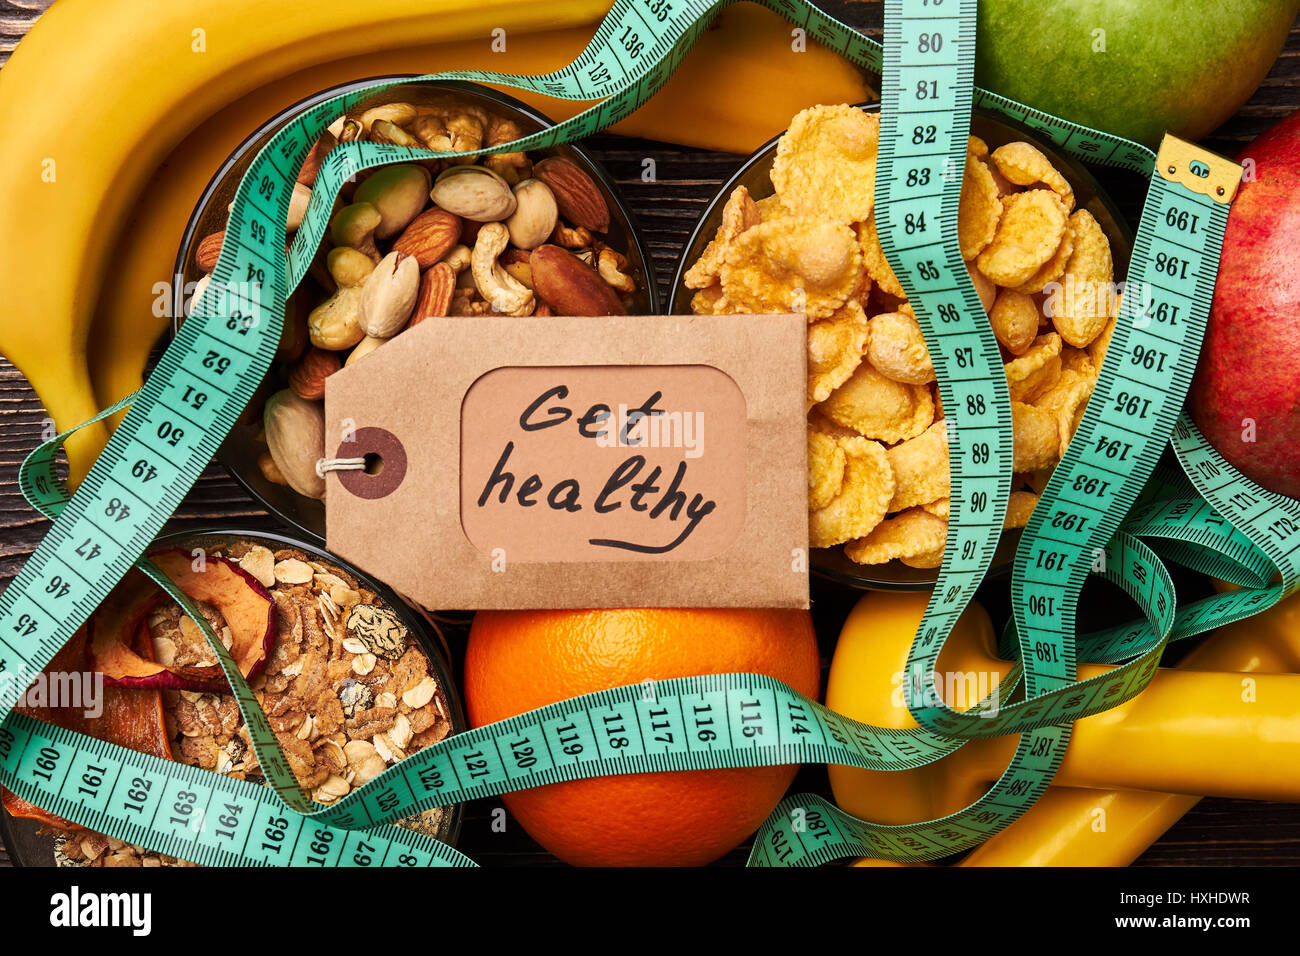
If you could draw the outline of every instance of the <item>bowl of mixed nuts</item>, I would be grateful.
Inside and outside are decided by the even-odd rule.
[[[579,147],[567,145],[534,152],[507,152],[476,158],[395,163],[364,171],[344,187],[310,271],[287,303],[285,325],[272,369],[218,453],[218,459],[242,485],[272,513],[317,541],[325,539],[324,482],[314,468],[324,446],[323,398],[326,378],[427,318],[495,313],[514,316],[652,314],[659,310],[653,271],[631,214],[608,175]],[[404,85],[362,101],[321,134],[296,178],[287,225],[291,237],[301,223],[322,161],[335,144],[357,140],[461,152],[507,142],[553,124],[545,117],[507,95],[472,83]],[[221,251],[229,208],[243,173],[274,132],[316,104],[357,87],[403,77],[386,77],[335,87],[289,108],[250,136],[217,172],[191,217],[178,256],[174,310],[177,326],[202,291]]]
[[[935,373],[918,321],[883,252],[873,219],[880,105],[814,106],[793,118],[790,128],[751,155],[708,205],[681,259],[668,312],[675,314],[804,312],[808,319],[809,531],[815,573],[858,588],[921,590],[932,588],[946,546],[950,489],[946,424]],[[1004,534],[993,562],[993,573],[1008,572],[1023,525],[1082,417],[1114,326],[1118,286],[1126,270],[1133,239],[1124,219],[1087,170],[1034,133],[984,111],[974,112],[957,221],[963,257],[1001,350],[1012,401],[1014,472]]]
[[[163,536],[149,550],[156,563],[196,604],[245,672],[297,781],[318,804],[330,805],[412,754],[466,728],[461,702],[434,627],[390,590],[320,548],[266,532],[214,531]],[[260,768],[242,719],[201,631],[153,584],[137,574],[126,577],[92,619],[89,639],[62,650],[49,670],[94,671],[104,676],[100,698],[93,708],[48,707],[31,716],[158,756],[238,779],[261,780]],[[133,867],[187,865],[184,861],[77,827],[6,794],[6,844],[17,861],[30,865]],[[395,824],[453,844],[460,832],[461,805],[429,809]],[[239,623],[259,620],[251,635]]]

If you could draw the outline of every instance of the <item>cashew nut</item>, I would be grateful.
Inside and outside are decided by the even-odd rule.
[[[625,256],[606,245],[602,243],[596,246],[597,252],[597,265],[598,273],[605,282],[619,293],[629,294],[635,291],[635,281],[623,271],[628,267],[628,261]]]
[[[472,253],[471,266],[474,281],[479,292],[497,312],[513,316],[524,316],[532,313],[535,303],[533,292],[513,278],[497,261],[498,256],[504,251],[509,243],[509,233],[505,226],[497,221],[484,224],[480,230]]]
[[[462,244],[458,244],[448,251],[441,261],[447,263],[459,274],[469,267],[471,259],[471,251],[468,246]]]
[[[335,351],[350,348],[358,343],[365,335],[360,325],[361,285],[373,270],[373,264],[367,256],[355,249],[344,246],[331,250],[327,258],[328,269],[338,288],[331,297],[310,312],[307,323],[310,340],[315,347]]]

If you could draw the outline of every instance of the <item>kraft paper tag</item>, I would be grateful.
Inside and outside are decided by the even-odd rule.
[[[674,606],[807,607],[806,318],[788,315],[567,318],[459,317],[427,320],[357,363],[328,377],[326,392],[326,457],[367,461],[366,469],[326,473],[328,548],[427,607],[449,609]]]

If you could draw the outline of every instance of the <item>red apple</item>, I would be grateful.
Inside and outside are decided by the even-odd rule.
[[[1191,410],[1198,427],[1219,452],[1240,471],[1269,490],[1300,499],[1300,199],[1300,114],[1299,110],[1265,132],[1240,154],[1238,162],[1253,161],[1255,179],[1243,182],[1228,219],[1216,289],[1206,335],[1191,393]]]

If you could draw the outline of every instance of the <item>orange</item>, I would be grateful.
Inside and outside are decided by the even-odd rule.
[[[712,673],[747,672],[766,673],[814,699],[819,687],[819,658],[810,614],[799,610],[706,609],[641,609],[561,611],[480,611],[474,619],[465,660],[465,688],[470,724],[480,726],[581,694],[640,682]],[[798,766],[783,766],[634,774],[558,783],[503,796],[512,815],[536,841],[562,860],[577,865],[701,865],[720,857],[749,836],[776,806],[794,778]]]

